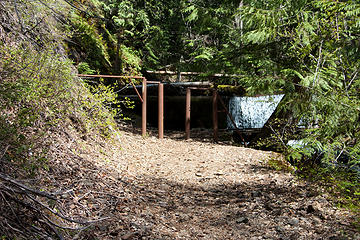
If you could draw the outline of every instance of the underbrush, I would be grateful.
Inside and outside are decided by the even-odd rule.
[[[301,179],[311,184],[319,194],[324,194],[338,207],[347,209],[356,215],[353,221],[354,227],[360,232],[360,182],[359,175],[355,172],[350,171],[348,168],[334,167],[326,166],[328,167],[322,167],[318,165],[310,164],[305,164],[293,166],[283,157],[275,156],[266,161],[266,166],[277,171],[291,172],[296,174]]]
[[[352,169],[347,165],[339,163],[335,164],[329,162],[330,157],[324,159],[324,153],[313,149],[306,145],[306,147],[299,145],[294,147],[286,146],[281,142],[276,145],[279,146],[284,157],[274,157],[269,159],[266,164],[270,168],[279,171],[292,172],[301,179],[306,181],[312,185],[321,194],[327,195],[331,201],[338,207],[347,209],[356,215],[353,223],[354,227],[360,231],[360,184],[359,173]],[[265,146],[269,146],[269,142],[273,147],[275,141],[271,141],[268,139],[266,143],[264,140]],[[276,136],[272,139],[278,139]]]
[[[353,224],[360,230],[360,182],[358,168],[354,167],[359,164],[359,151],[357,141],[357,133],[345,137],[341,135],[336,138],[321,139],[315,135],[321,128],[311,129],[299,129],[297,125],[288,124],[286,120],[275,119],[274,121],[269,122],[267,138],[259,139],[254,146],[259,149],[276,151],[284,155],[284,159],[276,158],[269,159],[267,163],[268,167],[280,171],[294,172],[299,177],[311,183],[315,188],[319,187],[320,191],[326,193],[337,206],[348,209],[354,213],[357,217]]]
[[[354,213],[357,216],[353,223],[356,228],[360,231],[360,180],[357,174],[346,169],[340,168],[331,168],[329,167],[325,168],[317,166],[318,167],[304,167],[300,168],[297,172],[299,176],[303,179],[313,183],[319,187],[320,191],[327,194],[332,202],[333,202],[339,207],[347,209]]]
[[[72,239],[70,229],[80,230],[91,226],[86,216],[79,214],[69,214],[68,201],[65,194],[66,182],[56,180],[67,175],[76,174],[74,169],[84,164],[93,165],[93,159],[83,159],[79,154],[82,150],[81,144],[110,141],[116,128],[115,117],[117,111],[109,107],[116,103],[116,97],[111,88],[100,83],[90,86],[77,77],[74,65],[66,56],[63,40],[70,36],[69,30],[63,28],[69,8],[66,2],[52,0],[40,1],[26,1],[4,1],[0,3],[0,148],[0,239]]]
[[[88,133],[96,133],[105,137],[111,135],[112,129],[116,128],[114,119],[117,110],[106,109],[103,105],[116,101],[116,95],[112,93],[111,88],[101,84],[96,87],[92,87],[93,93],[91,93],[88,86],[81,79],[77,78],[70,61],[48,49],[44,49],[40,52],[19,46],[12,46],[0,45],[0,72],[1,76],[0,95],[0,127],[1,143],[4,157],[10,161],[25,160],[27,165],[40,165],[31,159],[43,159],[46,152],[44,146],[51,144],[46,141],[47,133],[64,128],[68,118],[77,130],[85,139]]]
[[[53,45],[39,50],[24,42],[7,44],[0,41],[0,179],[0,211],[2,215],[0,219],[0,236],[4,239],[41,239],[56,238],[61,239],[68,234],[62,231],[66,228],[71,229],[80,229],[87,226],[87,222],[67,217],[67,210],[57,203],[60,196],[50,192],[61,190],[55,189],[51,179],[55,173],[48,173],[57,165],[53,163],[60,160],[53,154],[56,149],[71,152],[62,154],[66,157],[71,158],[74,163],[81,160],[76,153],[81,150],[64,146],[57,136],[75,132],[70,138],[76,137],[85,141],[89,138],[111,139],[116,128],[114,117],[118,111],[105,107],[117,101],[116,97],[111,88],[100,83],[96,86],[89,86],[76,76],[72,62],[62,55],[57,53]]]

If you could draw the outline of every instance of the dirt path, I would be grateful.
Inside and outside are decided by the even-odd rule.
[[[334,208],[324,195],[318,195],[311,187],[297,180],[289,173],[275,171],[267,167],[266,161],[273,153],[213,143],[206,141],[164,139],[159,141],[155,136],[145,138],[124,131],[119,138],[122,149],[120,152],[115,144],[112,151],[105,154],[104,161],[94,163],[88,153],[84,152],[81,166],[67,166],[74,171],[78,170],[83,175],[82,180],[70,183],[78,189],[76,195],[78,200],[73,208],[80,215],[86,214],[77,204],[93,209],[92,213],[109,217],[109,221],[103,222],[87,232],[83,232],[77,238],[90,239],[360,239],[360,235],[354,231],[350,222],[351,216],[348,212]],[[96,153],[95,145],[92,152]],[[92,158],[98,159],[99,155]]]

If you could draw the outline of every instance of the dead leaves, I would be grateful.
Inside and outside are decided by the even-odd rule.
[[[101,146],[89,142],[79,159],[68,158],[52,163],[54,171],[48,178],[52,180],[54,188],[73,189],[68,195],[68,199],[63,201],[64,207],[74,216],[90,218],[96,216],[110,218],[105,221],[93,224],[92,228],[84,231],[77,235],[77,239],[88,239],[92,238],[105,239],[293,239],[325,239],[333,236],[340,237],[345,233],[351,236],[356,236],[351,227],[345,227],[337,222],[347,223],[350,219],[346,212],[333,209],[330,204],[315,195],[307,196],[309,187],[295,180],[291,174],[280,172],[264,167],[264,163],[273,153],[225,145],[214,144],[209,141],[183,141],[170,138],[159,140],[155,137],[146,138],[126,132],[122,132],[119,145],[114,144]],[[106,153],[106,162],[102,156],[101,152]]]

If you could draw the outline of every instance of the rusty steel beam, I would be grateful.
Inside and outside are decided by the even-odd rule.
[[[215,73],[217,74],[208,75],[208,77],[244,77],[244,75],[229,74]],[[147,73],[152,74],[160,74],[175,75],[179,74],[179,72],[171,71],[146,71]],[[181,75],[203,75],[206,73],[200,72],[180,72]]]
[[[155,81],[147,81],[145,78],[143,83],[144,83],[146,80],[145,86],[145,90],[148,83],[151,84],[158,84],[158,137],[159,139],[163,139],[164,135],[164,86],[161,82]],[[144,131],[144,126],[142,126],[143,130],[142,131],[144,137],[146,133],[146,126]],[[147,125],[146,124],[146,120],[145,119],[145,124],[143,121],[143,124]],[[146,113],[146,110],[143,109],[143,113],[145,111]],[[142,108],[146,108],[146,103],[145,102],[145,107]],[[144,84],[143,84],[143,88],[144,88]],[[146,115],[145,118],[146,119]]]
[[[190,138],[190,122],[191,104],[191,90],[192,89],[188,88],[186,90],[186,105],[185,128],[185,138],[188,139]]]
[[[158,135],[159,139],[163,139],[164,135],[164,85],[161,83],[159,83],[158,90]]]
[[[130,79],[130,82],[131,84],[134,88],[141,102],[143,102],[143,100],[140,94],[135,85],[132,81],[131,79],[145,79],[144,77],[138,76],[124,76],[108,75],[95,75],[83,74],[79,74],[76,76],[83,77],[91,77],[108,78],[126,78]]]
[[[145,77],[137,76],[125,76],[109,75],[95,75],[83,74],[79,74],[76,76],[83,77],[92,77],[107,78],[124,78],[139,79],[145,79]]]
[[[147,82],[145,78],[143,79],[142,96],[143,101],[142,104],[142,136],[145,137],[146,135],[146,128],[147,118],[146,120],[147,114]]]
[[[140,94],[132,80],[130,78],[130,82],[135,90],[141,102],[143,103],[143,99]]]
[[[214,141],[217,142],[218,142],[218,94],[216,90],[214,90],[213,93],[213,125],[213,133]]]

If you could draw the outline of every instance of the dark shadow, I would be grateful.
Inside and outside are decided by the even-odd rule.
[[[149,176],[144,176],[132,180],[126,179],[119,179],[123,188],[128,190],[130,195],[120,197],[115,205],[111,207],[111,213],[115,219],[127,222],[128,229],[111,229],[115,239],[119,239],[126,234],[133,233],[133,239],[263,239],[353,239],[356,233],[353,227],[345,220],[337,215],[328,212],[321,207],[326,200],[317,197],[316,193],[309,187],[300,187],[289,184],[279,185],[274,181],[264,184],[251,182],[234,184],[206,185],[206,179],[202,179],[203,185],[185,184]]]
[[[219,129],[219,141],[215,142],[213,136],[213,129],[205,129],[197,128],[195,129],[191,129],[190,136],[190,140],[193,141],[200,142],[216,143],[220,145],[241,146],[245,146],[233,140],[233,133],[225,129]],[[186,141],[185,136],[185,131],[179,130],[164,130],[164,139],[171,139],[177,141]],[[121,121],[119,125],[119,129],[126,132],[137,135],[141,135],[141,128],[137,127],[132,124],[128,122]],[[158,128],[147,127],[147,137],[158,137]]]

